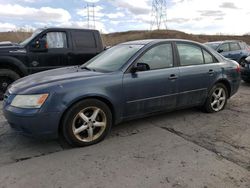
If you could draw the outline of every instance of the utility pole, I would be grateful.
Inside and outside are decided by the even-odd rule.
[[[165,0],[153,0],[152,3],[152,15],[151,19],[150,30],[153,30],[155,28],[158,30],[163,29],[167,29],[167,1]]]

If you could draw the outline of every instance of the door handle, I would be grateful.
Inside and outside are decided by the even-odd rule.
[[[168,79],[171,80],[175,80],[179,77],[174,74],[171,74]]]
[[[213,75],[214,74],[214,70],[210,69],[208,72],[209,75]]]

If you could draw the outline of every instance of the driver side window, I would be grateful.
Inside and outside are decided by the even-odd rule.
[[[173,67],[173,61],[172,46],[169,42],[168,44],[164,44],[158,45],[152,48],[145,53],[137,62],[138,63],[142,63],[147,65],[148,69],[149,70],[153,70],[167,68]]]
[[[227,42],[226,44],[222,44],[219,49],[219,50],[223,52],[227,52],[230,51],[229,46],[229,44]]]
[[[54,48],[58,49],[62,48],[66,48],[68,47],[67,42],[67,40],[66,33],[62,32],[49,32],[42,38],[45,38],[47,42],[48,48],[51,49],[51,48],[56,49]]]

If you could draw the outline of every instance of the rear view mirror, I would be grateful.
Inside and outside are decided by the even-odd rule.
[[[40,40],[35,40],[31,45],[31,51],[40,52],[44,52],[48,50],[48,47],[46,39],[38,39]]]
[[[148,64],[144,63],[138,63],[131,69],[131,73],[133,73],[137,72],[150,70],[150,68]]]

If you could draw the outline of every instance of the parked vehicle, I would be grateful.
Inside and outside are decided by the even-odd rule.
[[[17,81],[10,86],[6,93],[3,105],[3,113],[11,127],[26,134],[35,136],[56,137],[62,134],[70,144],[77,146],[84,146],[94,144],[104,139],[113,125],[129,119],[147,116],[153,113],[202,105],[207,112],[217,112],[223,110],[229,98],[237,92],[240,84],[240,69],[237,62],[227,59],[204,45],[186,40],[144,40],[124,43],[111,48],[90,60],[84,65],[47,71],[28,76]]]
[[[211,47],[225,57],[236,61],[240,64],[246,63],[245,62],[245,58],[249,56],[250,54],[250,49],[248,45],[244,42],[235,40],[230,40],[232,41],[220,41],[204,43],[207,45]]]
[[[76,29],[64,28],[46,28],[44,29],[39,29],[34,32],[32,36],[19,44],[7,42],[0,43],[0,98],[2,97],[9,84],[23,76],[42,71],[66,66],[81,65],[99,53],[104,50],[101,37],[99,32],[95,30]]]
[[[248,83],[250,83],[250,55],[248,58],[247,56],[245,63],[242,65],[241,70],[241,74],[242,80],[243,80]]]

